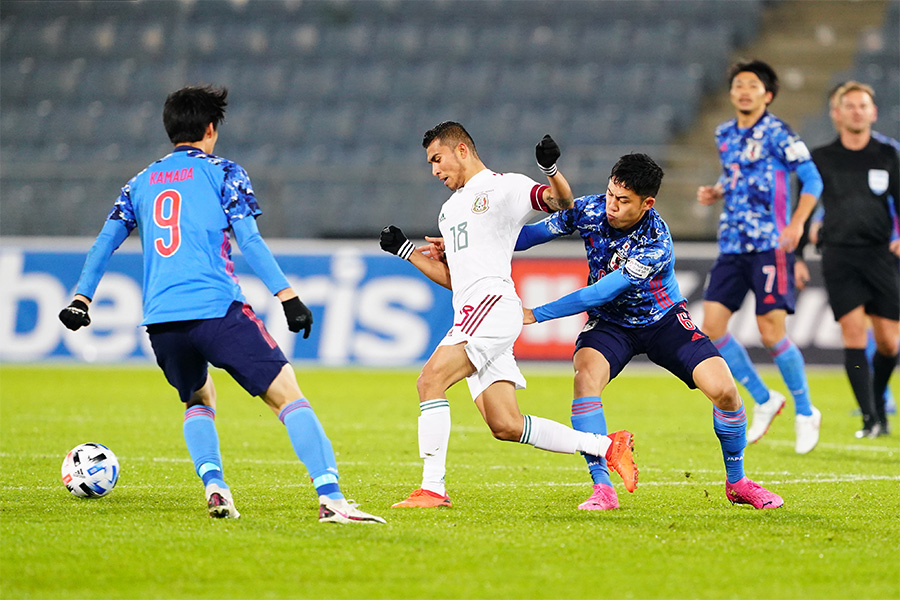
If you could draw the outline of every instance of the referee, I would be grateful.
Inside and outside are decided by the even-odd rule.
[[[824,219],[817,237],[822,249],[822,266],[826,288],[834,315],[841,327],[845,353],[845,366],[851,386],[863,416],[863,427],[855,436],[872,438],[889,433],[883,393],[897,364],[900,333],[900,240],[891,242],[893,224],[889,204],[900,210],[900,157],[894,148],[873,138],[871,127],[878,117],[871,86],[849,80],[837,90],[834,115],[839,137],[830,144],[813,150],[812,157],[823,179],[824,189],[821,197]],[[876,345],[871,373],[866,359],[867,315],[871,318]]]

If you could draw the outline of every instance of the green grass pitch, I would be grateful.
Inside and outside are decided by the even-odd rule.
[[[641,479],[636,493],[628,494],[614,474],[621,510],[588,513],[575,508],[591,491],[583,459],[493,440],[461,384],[451,390],[452,429],[447,486],[455,506],[440,510],[389,509],[418,485],[421,471],[416,438],[415,371],[298,370],[299,381],[335,445],[344,491],[367,510],[388,518],[387,526],[318,524],[314,491],[276,418],[258,399],[250,398],[221,371],[214,372],[219,398],[217,421],[227,477],[242,517],[234,522],[207,518],[200,481],[193,473],[181,433],[182,408],[160,373],[152,368],[76,368],[4,366],[0,371],[0,591],[2,598],[425,598],[610,598],[861,599],[900,598],[900,434],[867,441],[852,438],[860,419],[849,416],[853,401],[843,371],[810,371],[812,395],[824,416],[820,446],[807,457],[793,452],[793,418],[788,407],[764,439],[745,452],[747,474],[785,497],[783,509],[759,511],[729,504],[724,495],[724,470],[707,399],[661,371],[633,369],[611,384],[603,398],[610,427],[634,431]],[[117,453],[122,469],[118,487],[106,498],[87,501],[70,496],[60,482],[60,462],[69,448],[86,441],[103,442]],[[548,370],[525,364],[530,387],[519,394],[522,411],[568,423],[572,376],[566,369]],[[765,377],[782,390],[776,373]]]

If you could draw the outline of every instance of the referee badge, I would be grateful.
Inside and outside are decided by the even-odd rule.
[[[870,169],[868,172],[868,183],[871,191],[877,195],[882,195],[887,191],[889,183],[889,174],[887,170],[881,169]]]
[[[489,209],[488,196],[486,193],[481,193],[476,196],[473,204],[471,209],[473,213],[480,214],[485,212]]]

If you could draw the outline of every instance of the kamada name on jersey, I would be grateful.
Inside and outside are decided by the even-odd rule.
[[[177,182],[193,179],[193,167],[185,168],[167,171],[150,172],[149,185]]]

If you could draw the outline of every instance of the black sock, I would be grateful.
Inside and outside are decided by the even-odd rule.
[[[863,416],[863,425],[864,429],[870,429],[878,420],[874,402],[872,395],[873,393],[872,378],[864,349],[845,348],[845,367],[849,381]]]
[[[879,352],[875,352],[872,363],[873,375],[873,393],[874,402],[879,423],[887,424],[886,408],[884,396],[887,385],[892,373],[897,365],[898,355],[890,356],[883,355]]]

